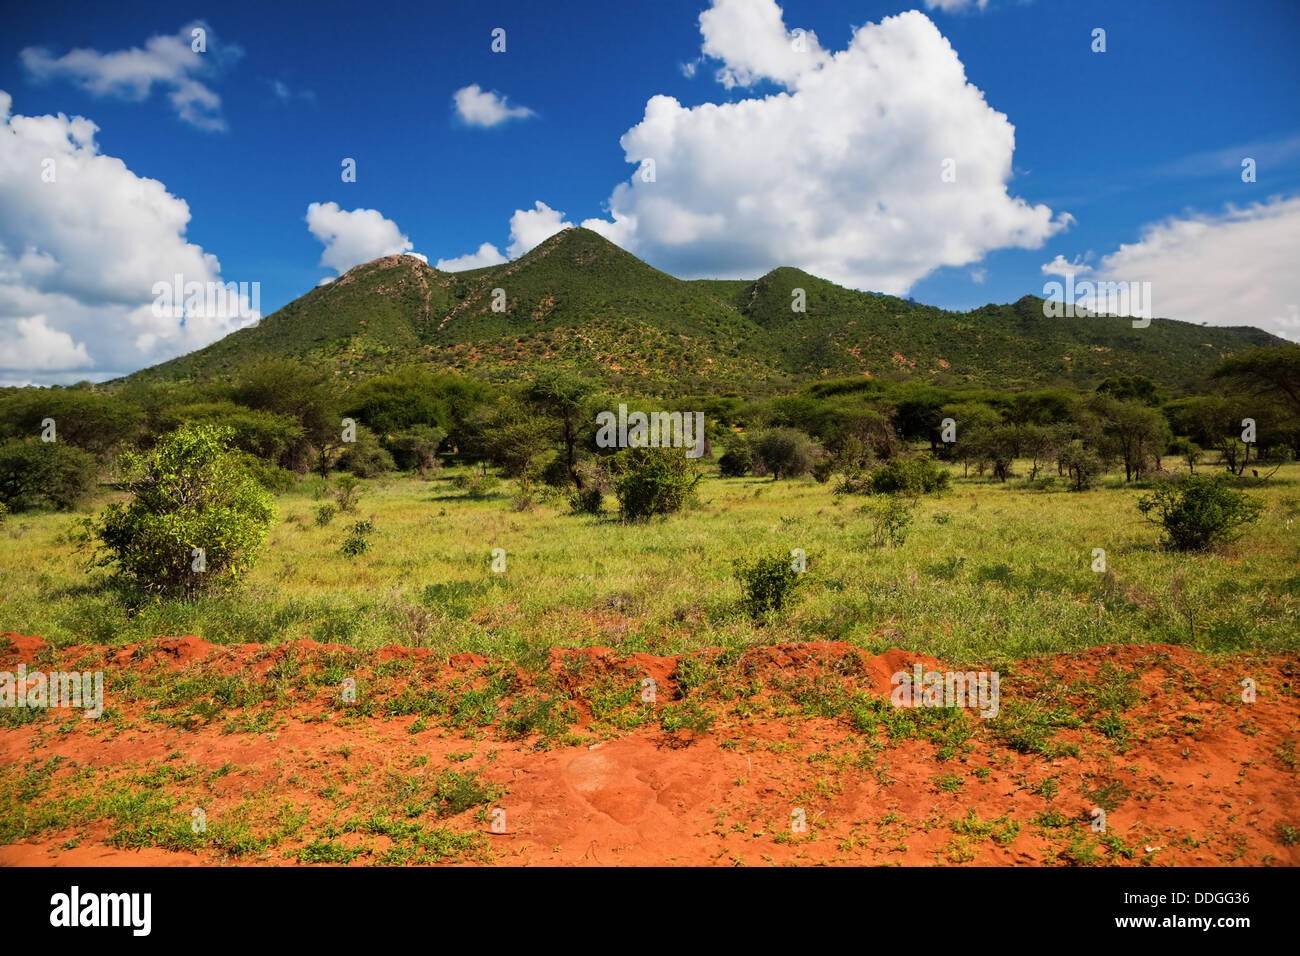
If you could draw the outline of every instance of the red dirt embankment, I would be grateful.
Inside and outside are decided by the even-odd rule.
[[[221,647],[187,636],[125,647],[80,646],[54,651],[38,638],[0,634],[0,671],[104,670],[106,712],[94,721],[66,708],[0,724],[0,861],[12,865],[186,865],[292,863],[324,859],[357,864],[442,861],[514,865],[709,864],[1295,865],[1300,862],[1300,808],[1296,746],[1300,736],[1300,661],[1295,654],[1206,656],[1172,646],[1110,646],[1005,665],[1000,670],[999,715],[986,721],[973,708],[901,709],[890,705],[891,677],[897,672],[949,670],[943,662],[897,650],[873,657],[847,644],[805,644],[669,657],[624,654],[602,647],[547,652],[523,666],[399,646],[368,653],[311,642]],[[120,801],[93,802],[108,792],[172,797],[174,824],[183,837],[192,807],[202,806],[210,826],[238,818],[253,841],[185,842],[129,820]],[[492,792],[469,808],[413,800],[424,784],[471,774]],[[429,851],[422,826],[470,839],[471,849]],[[344,680],[355,681],[355,701],[339,692]],[[312,855],[324,842],[343,856]],[[1243,700],[1243,681],[1254,687],[1254,701]]]

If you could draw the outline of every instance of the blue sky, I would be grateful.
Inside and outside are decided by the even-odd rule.
[[[192,320],[184,335],[141,318],[149,277],[170,278],[175,268],[260,284],[260,311],[266,315],[363,255],[404,250],[447,261],[491,244],[501,257],[522,250],[560,222],[606,221],[610,237],[673,274],[751,276],[782,264],[955,309],[1017,299],[1074,268],[1089,276],[1151,281],[1155,314],[1214,324],[1254,324],[1300,340],[1295,258],[1300,249],[1300,7],[1291,0],[1066,3],[1049,0],[919,3],[721,0],[707,31],[700,20],[709,3],[668,0],[651,5],[588,3],[365,4],[320,2],[298,11],[267,3],[67,3],[4,12],[0,37],[0,80],[12,117],[86,117],[98,130],[65,151],[84,162],[53,185],[22,179],[41,152],[35,124],[12,128],[32,147],[0,165],[0,380],[67,382],[122,373],[204,344],[230,327]],[[657,182],[634,184],[616,204],[637,223],[617,225],[609,205],[616,186],[638,177],[619,140],[646,117],[648,100],[662,95],[681,104],[642,126],[633,148],[661,156]],[[465,121],[452,97],[473,84],[528,112],[490,126]],[[182,44],[148,48],[149,38],[175,38],[196,22],[207,28],[207,49],[193,67],[166,74]],[[142,178],[162,184],[142,222],[133,224],[132,188]],[[939,161],[952,152],[963,199],[941,192]],[[114,273],[84,279],[98,235]],[[816,36],[795,66],[784,52],[796,28]],[[121,160],[93,183],[82,171],[91,157]],[[734,104],[723,129],[713,130],[707,104]],[[842,55],[860,27],[871,51]],[[542,204],[558,213],[523,216],[512,237],[511,217]],[[491,52],[492,29],[506,29],[506,53]],[[344,157],[357,160],[356,182],[340,181]],[[1256,160],[1256,182],[1242,182],[1242,158]],[[1105,53],[1093,52],[1093,29],[1105,29]],[[178,200],[188,205],[189,223],[175,223]],[[314,235],[304,217],[319,203]]]

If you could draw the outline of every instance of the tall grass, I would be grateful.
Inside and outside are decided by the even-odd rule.
[[[544,647],[613,646],[625,652],[676,653],[707,647],[840,639],[874,652],[896,646],[966,663],[1000,661],[1109,643],[1172,643],[1210,651],[1300,648],[1300,465],[1289,465],[1251,492],[1266,502],[1265,516],[1241,541],[1220,552],[1187,556],[1161,550],[1159,530],[1141,520],[1134,505],[1141,490],[1112,477],[1099,489],[1081,493],[1033,490],[1023,482],[994,483],[954,473],[953,489],[942,497],[922,499],[906,539],[899,547],[876,547],[863,497],[832,496],[830,484],[709,476],[701,485],[698,509],[644,525],[623,525],[612,517],[574,516],[560,494],[515,511],[513,483],[502,483],[499,494],[476,499],[453,487],[454,468],[431,481],[402,477],[365,482],[356,516],[374,522],[370,551],[352,558],[339,553],[348,523],[315,524],[317,501],[310,481],[278,499],[279,515],[260,562],[237,592],[186,602],[137,603],[85,568],[68,537],[77,516],[57,513],[13,515],[0,530],[0,628],[39,635],[56,644],[119,643],[190,633],[217,644],[276,643],[304,638],[365,648],[397,643],[428,647],[441,654],[468,651],[514,659]],[[797,600],[776,621],[756,622],[744,612],[732,560],[804,548],[809,566]],[[1106,549],[1107,573],[1092,571],[1093,548]],[[506,572],[491,571],[494,548],[506,549]]]

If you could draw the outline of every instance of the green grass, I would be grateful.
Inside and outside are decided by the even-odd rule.
[[[1158,529],[1141,521],[1134,505],[1140,491],[1111,476],[1102,489],[1081,493],[1030,491],[1016,480],[1003,485],[958,476],[946,497],[922,499],[912,533],[900,548],[874,548],[855,498],[836,499],[828,484],[706,477],[698,510],[641,526],[570,513],[561,494],[519,513],[511,510],[512,482],[487,499],[471,500],[452,486],[453,469],[430,481],[401,477],[365,482],[357,514],[374,522],[371,551],[349,559],[338,553],[346,528],[315,526],[310,481],[278,500],[279,516],[258,565],[238,591],[193,602],[157,601],[136,606],[84,568],[68,537],[77,515],[38,512],[14,516],[0,530],[0,562],[7,582],[0,600],[0,627],[46,638],[57,646],[89,642],[113,645],[191,633],[216,644],[280,643],[306,637],[365,649],[396,643],[428,647],[441,655],[469,651],[507,660],[535,659],[540,648],[600,645],[659,654],[811,640],[844,640],[872,653],[896,646],[957,662],[998,662],[1110,643],[1168,642],[1211,652],[1296,650],[1300,643],[1296,618],[1300,602],[1300,537],[1284,523],[1300,482],[1300,465],[1290,464],[1252,492],[1266,501],[1265,517],[1238,543],[1221,552],[1183,556],[1160,549]],[[774,619],[756,623],[745,614],[731,562],[741,555],[785,553],[798,546],[812,557],[795,602]],[[234,677],[222,688],[175,686],[173,695],[194,698],[193,720],[214,719],[200,708],[243,706],[251,689]],[[517,729],[559,733],[567,715],[543,699],[516,712]],[[474,726],[508,688],[492,684],[451,704],[459,724]],[[1122,702],[1129,689],[1123,675],[1096,691],[1095,711],[1112,713],[1110,733],[1123,737]],[[1038,752],[1052,715],[1018,715],[1023,748]],[[1092,548],[1106,548],[1108,574],[1090,571]],[[491,551],[499,546],[508,552],[505,573],[491,572]],[[709,674],[680,674],[688,691]]]

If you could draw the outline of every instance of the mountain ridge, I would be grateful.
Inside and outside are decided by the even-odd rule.
[[[1108,376],[1142,374],[1163,385],[1181,389],[1206,374],[1224,357],[1248,346],[1286,343],[1252,326],[1212,327],[1159,318],[1139,330],[1120,317],[1047,318],[1036,295],[959,313],[888,295],[847,289],[793,267],[780,266],[755,279],[681,279],[662,272],[588,229],[564,229],[511,262],[458,273],[442,272],[413,255],[389,255],[354,267],[329,283],[321,284],[255,324],[194,352],[130,374],[120,381],[199,381],[230,376],[241,366],[264,356],[295,358],[329,368],[336,377],[355,380],[408,364],[455,370],[494,381],[514,379],[541,365],[563,365],[595,376],[609,386],[661,392],[772,393],[809,381],[853,375],[1004,387],[1089,386]],[[804,311],[792,310],[798,288],[803,290]]]

